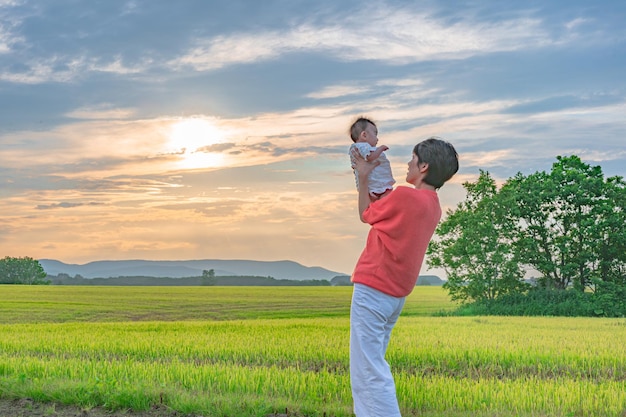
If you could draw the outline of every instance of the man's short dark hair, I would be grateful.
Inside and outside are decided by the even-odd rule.
[[[369,119],[364,117],[358,117],[355,121],[350,128],[350,136],[353,142],[357,142],[359,137],[362,132],[366,130],[369,124],[370,124],[376,127],[375,123]]]
[[[424,182],[435,187],[437,189],[441,188],[445,182],[449,180],[458,170],[459,166],[457,152],[451,144],[437,137],[432,137],[417,144],[414,148],[413,152],[418,158],[418,163],[428,163],[428,171]]]

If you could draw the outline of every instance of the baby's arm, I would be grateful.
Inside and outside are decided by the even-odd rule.
[[[375,160],[378,159],[383,152],[389,149],[386,145],[384,145],[377,147],[376,150],[371,152],[366,158],[366,160],[370,162]]]

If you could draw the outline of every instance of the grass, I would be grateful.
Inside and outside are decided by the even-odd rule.
[[[348,317],[352,287],[133,287],[51,286],[7,286],[0,286],[0,323],[98,322],[220,320],[337,317]],[[407,316],[421,316],[444,310],[450,310],[454,307],[440,287],[418,287],[408,299],[403,313]]]
[[[98,405],[113,409],[145,410],[160,402],[180,412],[196,415],[258,417],[286,410],[308,416],[351,416],[351,400],[348,368],[350,287],[231,288],[0,287],[0,396],[25,398],[91,407]],[[622,319],[482,317],[435,317],[431,314],[454,308],[440,287],[418,287],[408,300],[404,312],[397,325],[389,347],[388,358],[394,373],[403,415],[468,417],[549,416],[626,416],[626,321]]]

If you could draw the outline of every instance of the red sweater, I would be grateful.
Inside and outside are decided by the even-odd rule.
[[[441,209],[437,193],[430,190],[419,190],[401,185],[387,196],[371,204],[363,214],[364,220],[372,226],[368,235],[366,245],[358,261],[352,276],[352,282],[364,284],[394,297],[404,297],[411,293],[416,283],[427,248],[441,216]]]

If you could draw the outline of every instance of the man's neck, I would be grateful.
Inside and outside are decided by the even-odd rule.
[[[418,181],[414,186],[415,189],[420,190],[425,190],[436,191],[436,188],[433,186],[422,181]]]

